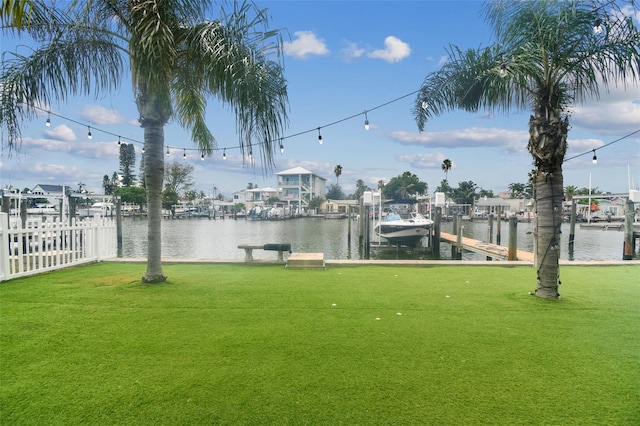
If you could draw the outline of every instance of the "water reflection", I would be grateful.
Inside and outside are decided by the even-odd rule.
[[[267,221],[188,219],[166,220],[162,222],[162,256],[168,258],[223,259],[244,259],[244,251],[237,248],[238,244],[291,243],[293,252],[323,252],[326,259],[362,259],[363,254],[359,247],[358,226],[356,221],[351,221],[351,244],[348,243],[349,220],[328,220],[321,218],[303,218],[283,221]],[[571,260],[622,260],[623,232],[583,229],[576,226],[574,252]],[[144,219],[124,218],[123,223],[123,258],[147,257],[146,235],[148,222]],[[431,253],[424,249],[412,250],[405,248],[376,249],[374,244],[371,251],[371,258],[382,259],[431,259]],[[533,251],[533,223],[519,223],[517,227],[518,249]],[[463,236],[487,241],[488,221],[464,222]],[[562,224],[561,259],[569,259],[569,224]],[[501,226],[501,242],[505,247],[508,243],[508,222],[502,221]],[[465,251],[463,260],[484,260],[486,256]],[[440,251],[442,259],[450,259],[450,246],[442,243]],[[442,232],[452,233],[452,222],[442,224]],[[275,258],[273,253],[256,253],[256,257]],[[494,223],[494,242],[498,223]]]

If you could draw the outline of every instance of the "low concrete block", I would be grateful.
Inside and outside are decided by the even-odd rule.
[[[288,257],[286,266],[287,268],[308,269],[325,269],[324,253],[293,253]]]

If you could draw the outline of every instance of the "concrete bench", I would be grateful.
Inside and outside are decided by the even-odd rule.
[[[278,262],[284,262],[284,258],[283,255],[285,251],[291,253],[291,244],[285,243],[271,243],[269,244],[260,245],[252,244],[243,244],[237,245],[239,249],[245,249],[245,262],[249,262],[253,261],[253,250],[278,251]]]

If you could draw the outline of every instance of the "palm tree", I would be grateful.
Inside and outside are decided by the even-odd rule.
[[[578,189],[577,187],[573,185],[569,185],[564,188],[564,193],[567,200],[567,201],[571,201],[573,198],[577,193]]]
[[[211,2],[207,0],[148,0],[144,1],[100,0],[89,2],[69,2],[67,10],[40,0],[5,0],[0,18],[4,31],[25,32],[42,42],[28,57],[17,56],[5,61],[1,87],[0,124],[7,126],[9,145],[15,145],[20,139],[20,120],[33,117],[37,112],[35,105],[48,105],[51,101],[64,102],[71,95],[107,92],[117,87],[120,81],[125,80],[125,64],[129,64],[140,124],[144,131],[145,180],[147,191],[148,223],[148,260],[143,282],[160,282],[166,280],[161,263],[162,188],[164,171],[164,126],[172,118],[190,132],[192,138],[203,153],[210,154],[216,147],[215,139],[205,122],[207,98],[213,96],[232,107],[236,115],[241,154],[257,143],[261,149],[264,167],[273,168],[274,141],[279,139],[287,122],[287,90],[280,58],[282,43],[279,31],[267,31],[268,19],[264,10],[259,10],[252,4],[235,4],[231,14],[221,13],[221,19],[210,19]]]
[[[448,172],[452,167],[452,161],[449,159],[445,159],[442,164],[441,167],[441,168],[445,174],[445,180],[448,180]]]
[[[529,122],[530,137],[528,147],[537,170],[534,181],[537,210],[536,249],[537,287],[534,295],[544,298],[558,298],[560,228],[562,220],[563,175],[562,167],[567,147],[570,106],[591,97],[598,97],[600,88],[607,88],[613,84],[637,82],[640,65],[640,36],[631,19],[624,16],[617,2],[604,0],[582,1],[547,0],[516,2],[509,0],[493,0],[486,4],[486,17],[495,29],[496,42],[492,46],[464,51],[453,45],[448,48],[449,59],[441,69],[427,76],[416,98],[413,110],[419,129],[423,130],[428,119],[445,111],[459,108],[471,112],[489,108],[505,111],[515,108],[534,110]]]
[[[339,185],[339,176],[341,175],[342,171],[342,166],[340,165],[336,165],[334,169],[334,173],[336,176],[336,185]]]
[[[511,183],[507,186],[511,193],[511,198],[518,198],[522,197],[525,191],[525,184],[521,183]]]

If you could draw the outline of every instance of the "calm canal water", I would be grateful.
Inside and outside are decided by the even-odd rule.
[[[162,224],[162,256],[166,258],[223,259],[244,259],[244,250],[236,248],[240,244],[291,243],[293,252],[323,252],[326,259],[362,259],[363,255],[358,247],[358,221],[351,221],[351,244],[347,243],[349,220],[329,220],[322,218],[302,218],[282,221],[221,220],[195,219],[164,220]],[[562,224],[561,258],[571,260],[622,260],[624,232],[595,229],[581,229],[576,225],[573,257],[569,257],[568,245],[569,235],[569,223]],[[146,239],[147,223],[145,219],[123,218],[123,258],[147,257]],[[370,258],[375,259],[430,259],[430,252],[422,250],[372,248]],[[464,221],[463,236],[486,241],[488,230],[488,221]],[[533,223],[518,223],[518,249],[533,251]],[[502,220],[501,233],[502,246],[508,245],[508,223]],[[465,251],[463,260],[484,260],[486,256]],[[450,245],[442,243],[440,252],[442,260],[450,258]],[[256,251],[253,257],[270,259],[276,257],[275,253]],[[442,232],[452,232],[452,222],[442,224]],[[494,243],[497,225],[494,221]]]

